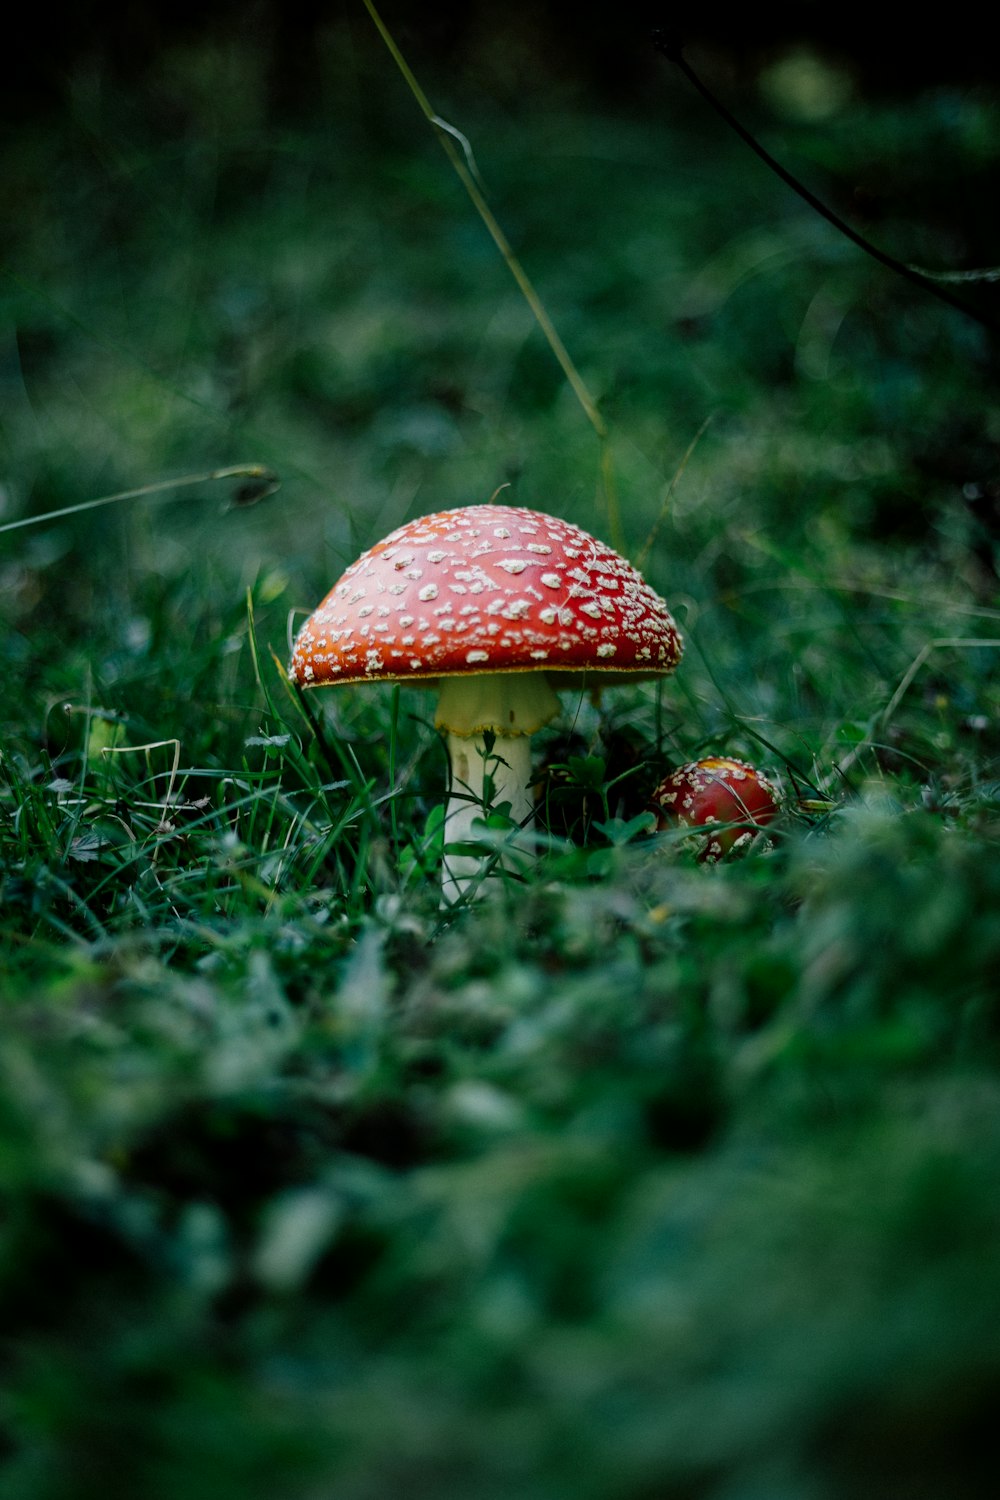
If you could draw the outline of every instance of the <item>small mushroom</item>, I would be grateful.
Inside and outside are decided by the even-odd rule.
[[[651,798],[657,817],[659,831],[678,824],[692,828],[709,826],[708,838],[698,841],[699,861],[716,862],[735,849],[744,849],[762,828],[776,816],[779,810],[779,793],[774,784],[761,772],[746,762],[728,757],[710,757],[681,766],[659,784]]]
[[[622,556],[573,524],[528,509],[479,504],[406,523],[355,561],[303,626],[295,645],[289,675],[302,688],[387,680],[440,688],[435,723],[445,736],[452,774],[444,833],[448,844],[468,841],[485,802],[489,776],[494,806],[509,802],[511,819],[524,826],[532,819],[530,736],[558,713],[557,689],[590,687],[628,680],[641,681],[673,671],[681,655],[682,640],[666,605]],[[460,899],[482,872],[482,860],[468,855],[446,854],[442,891],[446,904]]]

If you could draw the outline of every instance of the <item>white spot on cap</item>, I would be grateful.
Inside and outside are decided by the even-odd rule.
[[[541,582],[548,587],[553,589],[561,587],[562,581],[558,574],[549,572],[541,575]]]
[[[616,654],[616,647],[614,643],[606,642],[599,645],[597,649],[597,653],[598,657],[609,657]]]
[[[489,661],[489,653],[482,650],[471,650],[466,655],[466,660],[469,665],[474,665]]]
[[[422,602],[427,602],[434,599],[438,596],[438,585],[431,583],[422,587],[419,592],[418,597]]]
[[[525,570],[527,563],[522,559],[503,559],[497,561],[496,566],[513,575],[519,574]]]

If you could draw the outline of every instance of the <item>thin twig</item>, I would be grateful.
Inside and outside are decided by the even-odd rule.
[[[773,157],[710,90],[683,56],[683,44],[674,33],[666,29],[656,29],[653,34],[653,44],[662,55],[675,64],[698,92],[756,155],[816,212],[863,251],[881,264],[977,322],[995,335],[1000,334],[1000,328],[994,320],[951,294],[940,283],[941,279],[900,261],[871,243],[818,198]],[[990,279],[980,273],[976,273],[977,279]]]
[[[437,138],[530,308],[565,376],[601,443],[601,472],[607,506],[610,541],[623,552],[624,542],[609,451],[609,433],[596,401],[589,391],[527,274],[513,250],[485,197],[470,144],[465,136],[435,111],[371,0],[363,0],[366,9],[425,117],[435,131]],[[455,141],[461,142],[461,152]]]
[[[254,496],[255,502],[278,489],[279,481],[272,471],[260,464],[246,464],[207,472],[182,476],[115,493],[34,516],[25,517],[0,525],[0,533],[37,525],[120,502],[197,484],[235,478],[262,480],[264,487],[260,494]]]
[[[709,413],[691,441],[682,459],[664,492],[659,513],[635,561],[635,565],[641,571],[653,546],[674,493],[697,446],[712,420],[714,413]]]
[[[883,727],[889,722],[915,678],[932,653],[940,649],[957,649],[961,648],[984,649],[1000,647],[1000,638],[956,638],[950,637],[935,639],[926,643],[922,648],[903,676],[880,718],[880,723]]]

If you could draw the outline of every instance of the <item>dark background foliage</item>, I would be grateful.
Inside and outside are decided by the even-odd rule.
[[[0,536],[0,1490],[6,1500],[504,1497],[587,1500],[932,1500],[993,1495],[989,1446],[1000,1383],[1000,875],[1000,696],[996,675],[1000,479],[996,347],[987,330],[863,257],[752,158],[648,40],[659,10],[515,4],[384,11],[436,108],[469,138],[492,202],[607,419],[625,543],[680,618],[687,654],[669,684],[566,697],[563,717],[537,738],[546,789],[538,854],[458,915],[438,909],[443,760],[425,694],[335,692],[305,715],[282,681],[290,631],[359,551],[406,517],[501,494],[607,534],[612,517],[596,437],[361,6],[83,6],[31,11],[3,96],[0,525],[67,507],[70,515]],[[998,266],[999,102],[980,14],[875,29],[862,6],[671,10],[702,76],[819,195],[898,258],[950,273]],[[715,751],[766,763],[785,793],[782,817],[742,860],[709,867],[670,831],[651,836],[646,797],[669,765]],[[280,475],[280,490],[257,505],[237,480],[81,511],[95,497],[253,459]],[[951,285],[995,320],[999,287],[989,279]]]

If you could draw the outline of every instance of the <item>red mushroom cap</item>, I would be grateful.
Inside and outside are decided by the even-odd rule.
[[[681,638],[666,604],[623,557],[573,524],[528,509],[483,505],[448,511],[406,523],[355,561],[304,625],[297,638],[290,670],[295,683],[308,687],[344,682],[420,680],[476,672],[586,672],[642,678],[672,672],[682,652]]]
[[[676,821],[685,826],[696,827],[715,824],[732,826],[716,828],[704,844],[698,858],[711,862],[717,861],[741,842],[748,841],[779,812],[779,792],[765,775],[746,762],[726,757],[711,757],[679,767],[658,786],[652,797],[661,831]]]

